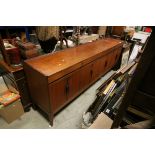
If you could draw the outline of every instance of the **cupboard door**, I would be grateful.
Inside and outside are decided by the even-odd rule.
[[[75,72],[68,77],[66,88],[67,88],[67,92],[65,93],[67,93],[67,97],[68,101],[70,101],[78,95],[80,90],[80,80],[79,82],[80,79],[79,74],[80,76],[80,72],[78,71]]]
[[[113,62],[112,67],[115,65],[118,59],[118,50],[115,50],[113,53]]]
[[[110,54],[106,54],[108,55],[105,55],[103,59],[104,59],[103,62],[104,74],[109,71],[111,62],[110,59],[111,55],[110,57]]]
[[[119,48],[120,49],[115,49],[111,54],[111,68],[114,67],[114,66],[118,60],[120,55],[121,49]]]
[[[115,57],[114,50],[110,55],[110,61],[109,59],[110,66],[110,68],[111,70],[114,65],[115,61]]]
[[[102,58],[95,60],[92,67],[92,81],[96,81],[101,75],[102,65],[102,59],[100,59]]]
[[[116,53],[115,58],[115,63],[118,61],[121,53],[122,48],[117,48],[119,49],[116,49],[115,53],[116,51],[115,55]]]
[[[100,69],[100,74],[101,76],[105,74],[107,72],[108,66],[108,61],[106,56],[105,56],[101,58],[100,63],[101,61],[100,66],[101,66]]]
[[[68,79],[64,78],[62,79],[61,79],[49,85],[49,93],[51,94],[49,94],[51,97],[52,107],[51,107],[53,112],[55,113],[66,104],[67,100],[66,89],[67,89],[66,84],[67,86],[67,80]]]
[[[90,84],[92,75],[92,64],[89,64],[85,66],[80,69],[80,91],[82,91],[87,88]]]

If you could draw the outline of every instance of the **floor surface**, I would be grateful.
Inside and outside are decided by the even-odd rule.
[[[3,129],[78,129],[82,128],[82,116],[83,114],[93,102],[95,98],[96,90],[113,72],[114,71],[110,71],[110,72],[100,79],[88,89],[78,97],[66,107],[55,116],[54,119],[53,125],[52,128],[49,124],[48,120],[43,117],[39,112],[32,109],[28,112],[27,112],[20,118],[9,124],[4,121],[3,118],[0,117],[0,128]],[[6,88],[0,76],[0,91],[5,90]]]

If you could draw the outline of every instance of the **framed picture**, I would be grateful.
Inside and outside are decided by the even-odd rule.
[[[125,53],[124,51],[122,55],[121,66],[120,65],[121,68],[127,65],[128,64],[129,56],[130,49],[126,50]]]

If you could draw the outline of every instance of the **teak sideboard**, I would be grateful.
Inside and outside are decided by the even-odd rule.
[[[103,75],[111,69],[116,63],[120,55],[123,44],[121,40],[112,39],[107,37],[107,39],[103,39],[77,46],[78,47],[69,48],[52,54],[52,53],[44,55],[24,61],[24,68],[28,82],[29,89],[33,105],[36,105],[48,115],[51,125],[53,125],[53,117],[55,113],[56,113],[76,97],[93,83],[99,79]]]

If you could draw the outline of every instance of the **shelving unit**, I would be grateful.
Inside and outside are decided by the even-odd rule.
[[[0,31],[2,34],[2,39],[4,34],[4,38],[6,36],[8,38],[10,38],[10,33],[13,32],[20,32],[18,33],[22,32],[25,32],[26,36],[26,38],[29,42],[30,40],[30,35],[29,37],[30,32],[35,28],[31,26],[0,26]]]
[[[131,105],[132,105],[143,108],[146,110],[147,109],[154,113],[155,116],[155,93],[154,95],[155,89],[155,67],[154,69],[155,63],[155,43],[154,45],[155,39],[155,30],[153,26],[153,32],[152,32],[148,42],[143,52],[136,69],[131,80],[130,84],[121,104],[118,112],[115,118],[113,123],[112,128],[117,128],[119,127],[124,115],[125,115],[126,111],[130,104]],[[154,94],[149,94],[152,92]]]

